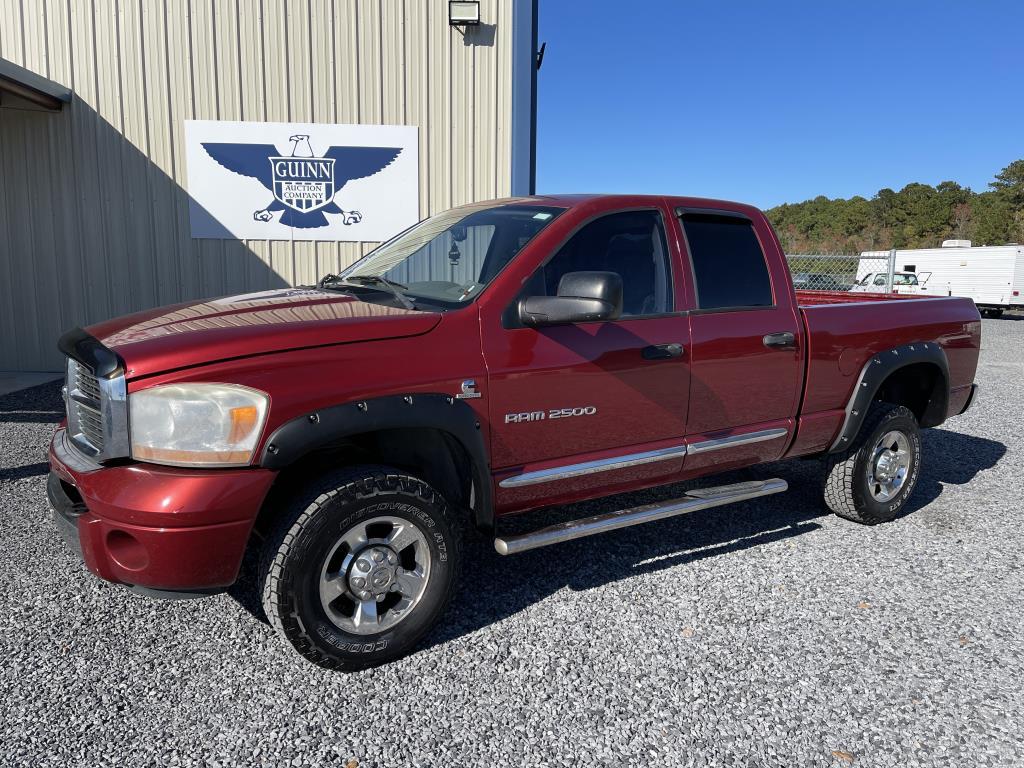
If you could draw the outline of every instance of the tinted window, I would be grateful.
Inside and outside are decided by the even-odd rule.
[[[699,309],[772,306],[773,302],[770,277],[762,250],[749,220],[725,216],[702,214],[684,214],[682,218],[689,250],[693,265]]]
[[[631,211],[604,216],[584,226],[554,256],[531,277],[524,294],[555,296],[562,276],[568,272],[583,271],[608,271],[618,273],[623,281],[623,316],[632,316],[657,314],[671,311],[672,305],[667,249],[661,215],[656,211]]]

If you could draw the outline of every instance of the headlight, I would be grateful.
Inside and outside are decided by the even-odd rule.
[[[237,385],[196,383],[158,386],[129,395],[131,448],[132,457],[138,460],[170,465],[235,466],[248,464],[252,457],[267,414],[268,397],[265,393]]]

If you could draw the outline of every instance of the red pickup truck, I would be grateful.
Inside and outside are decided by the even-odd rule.
[[[58,525],[93,574],[152,595],[176,596],[222,591],[236,580],[247,547],[259,553],[263,606],[271,622],[309,661],[348,670],[377,664],[408,652],[441,616],[454,590],[466,524],[487,532],[502,555],[787,489],[779,479],[697,488],[676,499],[507,536],[500,530],[507,515],[793,457],[821,458],[824,505],[845,518],[870,525],[895,518],[913,491],[922,462],[919,428],[938,425],[972,405],[980,341],[980,314],[969,299],[795,291],[778,241],[766,217],[750,206],[701,198],[614,196],[537,196],[468,205],[428,218],[317,285],[163,307],[70,332],[59,341],[67,359],[67,419],[52,438],[48,492]]]

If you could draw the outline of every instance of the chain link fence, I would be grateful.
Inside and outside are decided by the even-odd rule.
[[[895,251],[879,251],[853,255],[809,254],[786,254],[795,287],[799,290],[847,291],[890,293],[899,288],[900,276],[895,270]]]

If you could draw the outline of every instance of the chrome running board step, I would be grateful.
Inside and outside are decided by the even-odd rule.
[[[500,555],[510,555],[533,549],[696,511],[782,492],[788,489],[786,481],[777,478],[760,481],[742,482],[728,485],[690,490],[677,500],[639,506],[550,526],[524,534],[495,539],[493,544]]]

